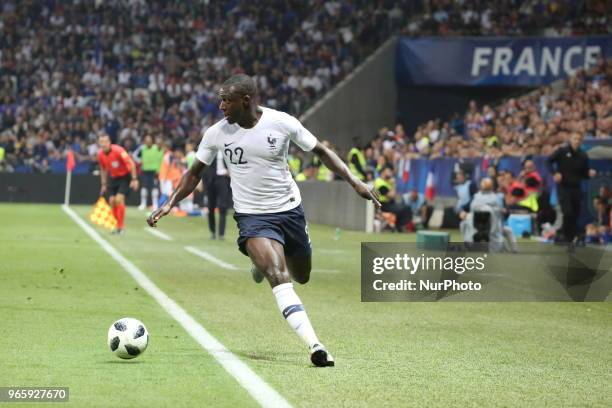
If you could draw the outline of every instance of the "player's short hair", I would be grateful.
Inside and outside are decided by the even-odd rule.
[[[222,85],[222,88],[229,89],[230,87],[234,87],[234,92],[238,93],[242,95],[248,95],[252,97],[255,97],[257,93],[257,88],[254,80],[249,76],[245,74],[236,74],[227,79]]]

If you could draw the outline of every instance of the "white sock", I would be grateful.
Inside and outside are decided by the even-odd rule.
[[[316,335],[302,304],[301,300],[295,292],[292,283],[285,283],[277,286],[272,289],[273,293],[276,298],[279,309],[291,327],[296,333],[310,348],[315,344],[320,344],[319,340]]]
[[[158,207],[159,195],[159,191],[157,188],[153,188],[152,191],[152,203],[153,211],[155,211]]]
[[[141,201],[140,205],[146,207],[147,199],[147,189],[143,187],[142,189],[141,187],[140,193],[141,197]]]

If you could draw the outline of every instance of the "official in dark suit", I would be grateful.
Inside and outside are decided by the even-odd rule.
[[[588,157],[585,152],[580,149],[583,137],[578,133],[571,133],[568,144],[561,147],[552,154],[548,159],[548,163],[554,179],[558,186],[558,197],[563,215],[562,233],[565,242],[572,243],[578,232],[578,218],[580,214],[580,208],[582,199],[581,182],[585,179],[596,176],[595,170],[590,170],[588,166]]]
[[[232,205],[232,197],[229,173],[223,159],[222,153],[218,152],[217,156],[210,165],[206,167],[203,176],[203,182],[205,186],[205,192],[207,196],[208,210],[208,219],[209,229],[211,233],[211,239],[219,238],[220,240],[224,239],[227,211]],[[217,207],[219,210],[219,218],[218,235],[217,235],[215,211]]]

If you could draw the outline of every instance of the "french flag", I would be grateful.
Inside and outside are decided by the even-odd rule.
[[[429,170],[426,181],[425,192],[425,197],[428,201],[432,201],[434,199],[435,195],[434,174],[432,170]]]
[[[486,173],[488,169],[489,165],[489,157],[485,155],[483,158],[481,165],[481,167],[482,171]]]
[[[411,163],[411,159],[404,159],[402,164],[401,171],[402,172],[401,177],[403,182],[406,183],[410,180]]]

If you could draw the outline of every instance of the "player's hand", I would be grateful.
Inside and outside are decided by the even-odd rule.
[[[588,175],[589,173],[589,177],[592,178],[596,176],[597,174],[596,170],[592,169],[590,169]]]
[[[368,200],[371,200],[377,209],[381,209],[381,204],[377,192],[372,188],[368,187],[368,185],[360,181],[354,186],[355,191],[362,197]]]
[[[558,173],[554,173],[553,178],[554,182],[558,184],[559,183],[562,181],[562,176],[561,174],[557,172]]]
[[[107,189],[106,185],[102,185],[100,191],[100,196],[104,196],[106,194],[107,190]]]
[[[137,191],[139,186],[139,181],[136,179],[132,179],[130,182],[130,188],[131,188],[135,191]]]
[[[165,216],[170,213],[172,207],[168,204],[164,204],[164,205],[160,207],[148,216],[146,220],[150,227],[156,227],[156,223],[164,216]]]

